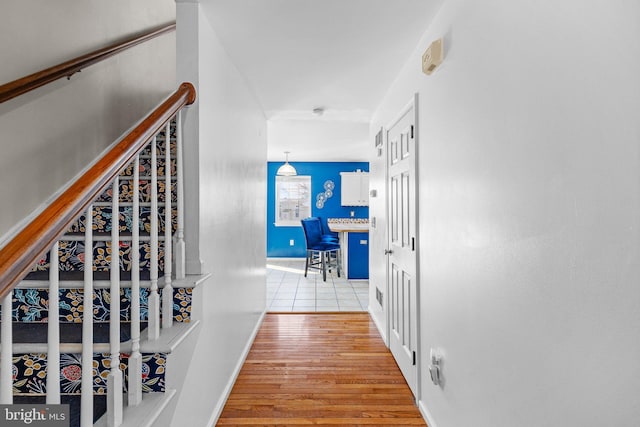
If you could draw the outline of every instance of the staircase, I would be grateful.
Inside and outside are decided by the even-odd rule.
[[[169,373],[182,362],[178,349],[181,342],[198,326],[191,309],[194,290],[201,278],[185,277],[182,207],[180,113],[177,113],[148,143],[118,175],[69,226],[67,230],[37,262],[2,303],[0,337],[3,355],[11,354],[11,363],[4,359],[1,367],[4,372],[10,366],[11,397],[7,395],[9,372],[0,374],[0,403],[50,404],[65,403],[70,405],[71,426],[104,425],[152,425],[182,385]]]

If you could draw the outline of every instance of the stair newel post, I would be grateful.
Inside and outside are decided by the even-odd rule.
[[[142,356],[140,352],[140,270],[139,249],[140,239],[139,220],[140,212],[139,189],[140,184],[139,175],[139,155],[137,155],[134,161],[132,182],[133,198],[132,216],[131,271],[131,278],[132,282],[131,289],[131,329],[132,351],[129,360],[129,369],[128,400],[129,406],[135,406],[141,403],[142,399]]]
[[[60,335],[59,312],[59,243],[57,240],[53,245],[50,251],[49,286],[48,329],[46,389],[47,387],[46,403],[51,404],[60,404]]]
[[[109,427],[117,427],[122,423],[123,413],[123,375],[120,369],[120,253],[119,214],[119,180],[117,176],[113,182],[112,197],[111,236],[111,253],[110,274],[111,278],[110,287],[110,356],[110,370],[107,379],[107,419]]]
[[[184,234],[184,183],[183,160],[182,118],[182,111],[177,113],[176,134],[176,172],[177,218],[176,241],[174,250],[175,268],[175,276],[177,280],[184,279],[186,274],[185,269],[186,260]]]
[[[151,201],[150,224],[150,286],[148,306],[148,336],[151,341],[159,338],[160,314],[158,286],[158,242],[159,238],[158,227],[158,198],[157,159],[157,140],[154,136],[151,146]]]
[[[12,354],[12,306],[13,292],[11,291],[2,299],[2,318],[1,331],[2,343],[0,357],[0,404],[12,404],[13,402]]]
[[[162,328],[169,328],[172,326],[173,316],[173,299],[172,274],[172,203],[171,180],[172,176],[170,143],[171,139],[171,128],[170,121],[166,123],[165,132],[165,169],[164,167],[165,181],[164,193],[165,199],[165,211],[164,226],[165,230],[164,249],[164,277],[165,283],[162,292],[162,307],[163,311],[162,318]]]
[[[82,331],[81,404],[81,427],[88,427],[93,425],[93,261],[93,205],[89,205],[85,213],[84,260],[84,273]]]

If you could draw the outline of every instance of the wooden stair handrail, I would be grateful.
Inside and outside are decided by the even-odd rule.
[[[24,277],[43,253],[50,249],[51,245],[64,234],[70,225],[104,189],[135,157],[146,145],[180,109],[195,102],[196,94],[194,86],[190,83],[182,83],[179,88],[143,119],[128,133],[124,136],[88,170],[68,187],[61,195],[50,204],[32,221],[28,224],[4,246],[0,250],[0,298],[6,296]]]
[[[153,29],[128,39],[78,57],[13,81],[0,86],[0,103],[4,102],[59,79],[65,77],[69,77],[87,67],[117,54],[122,51],[130,48],[166,33],[176,30],[176,23],[174,22]]]

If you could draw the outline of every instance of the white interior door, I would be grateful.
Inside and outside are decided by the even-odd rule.
[[[415,397],[417,397],[418,375],[418,298],[417,232],[417,203],[416,168],[417,162],[415,117],[416,105],[415,100],[408,107],[404,109],[398,120],[388,127],[387,136],[387,148],[388,222],[389,231],[388,242],[388,309],[389,341],[390,349]]]

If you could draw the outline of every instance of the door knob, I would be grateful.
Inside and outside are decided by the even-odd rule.
[[[385,249],[384,254],[387,255],[392,254],[393,252],[393,250],[387,249]]]

